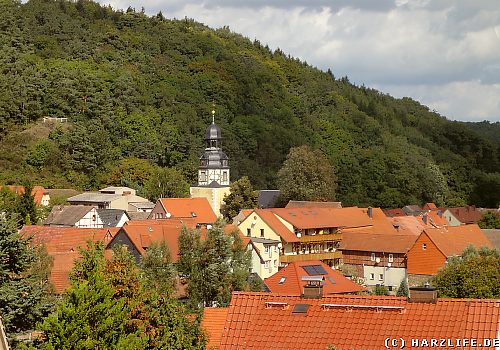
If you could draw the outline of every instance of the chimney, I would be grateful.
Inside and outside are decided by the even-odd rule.
[[[413,303],[430,303],[435,304],[437,301],[437,292],[436,288],[431,286],[427,282],[424,286],[418,287],[409,287],[409,295],[408,302]]]
[[[422,217],[423,222],[426,226],[428,223],[428,214],[426,213],[424,213]]]
[[[307,283],[304,287],[302,296],[303,298],[312,299],[318,299],[323,297],[323,276],[304,276],[303,278],[302,276],[302,281],[306,281]]]
[[[370,219],[371,218],[373,217],[373,209],[372,207],[368,207],[367,209],[367,213]]]

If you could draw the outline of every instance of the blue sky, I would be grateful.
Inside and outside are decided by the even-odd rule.
[[[97,0],[116,9],[126,9],[129,5],[139,10],[143,7],[150,16],[161,11],[168,18],[183,18],[187,16],[214,28],[229,26],[231,30],[252,39],[256,39],[274,49],[278,48],[323,70],[330,68],[336,77],[348,76],[351,82],[375,88],[396,97],[410,96],[450,119],[472,121],[500,121],[500,6],[497,0],[330,0],[277,0],[273,1],[253,0],[208,0],[202,1],[182,0]]]

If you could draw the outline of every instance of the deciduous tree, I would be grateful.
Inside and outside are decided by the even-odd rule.
[[[302,146],[290,149],[287,158],[278,173],[278,187],[280,190],[280,194],[285,201],[292,200],[317,201],[327,201],[335,199],[336,181],[335,173],[327,158],[318,150],[311,150],[309,146]]]
[[[248,177],[245,176],[240,179],[232,183],[230,187],[230,193],[224,197],[224,203],[222,207],[221,211],[225,219],[229,222],[231,222],[233,217],[237,215],[242,209],[252,209],[257,207],[258,201],[258,197],[257,193],[253,188]]]

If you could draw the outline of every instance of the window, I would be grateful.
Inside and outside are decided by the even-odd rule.
[[[370,273],[370,280],[374,280],[374,273]]]
[[[96,215],[92,215],[92,221],[96,221]]]
[[[251,236],[251,228],[247,228],[247,236]]]
[[[227,177],[227,171],[224,171],[223,174],[223,181],[227,181],[228,180]]]
[[[427,247],[425,242],[424,244],[423,242],[422,246],[422,250],[426,250]]]
[[[201,171],[200,174],[200,181],[204,182],[207,181],[206,174],[206,172],[205,171]]]
[[[267,244],[265,247],[264,245],[265,251],[265,253],[269,253],[269,247]]]
[[[379,274],[379,280],[382,281],[384,280],[384,275],[383,274]]]
[[[389,254],[388,258],[388,262],[392,263],[394,261],[393,254]]]
[[[283,277],[281,277],[280,281],[277,283],[281,285],[285,283],[283,282],[285,282],[287,277],[285,276]]]
[[[274,267],[277,268],[278,266],[278,261],[276,260],[274,260]]]
[[[270,261],[268,260],[264,262],[266,263],[264,265],[267,270],[270,266]]]
[[[369,260],[374,261],[376,260],[376,257],[375,253],[371,253],[371,259]]]
[[[263,237],[264,237],[264,229],[260,229],[260,236]]]

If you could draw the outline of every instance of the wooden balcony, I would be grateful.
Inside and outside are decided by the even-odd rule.
[[[299,239],[301,243],[326,242],[332,241],[337,241],[341,240],[342,236],[342,234],[338,233],[335,234],[319,234],[313,235],[301,236]]]
[[[339,250],[334,252],[311,253],[300,254],[286,255],[280,255],[280,263],[288,263],[300,261],[317,260],[326,260],[339,259],[342,257],[342,253]]]

